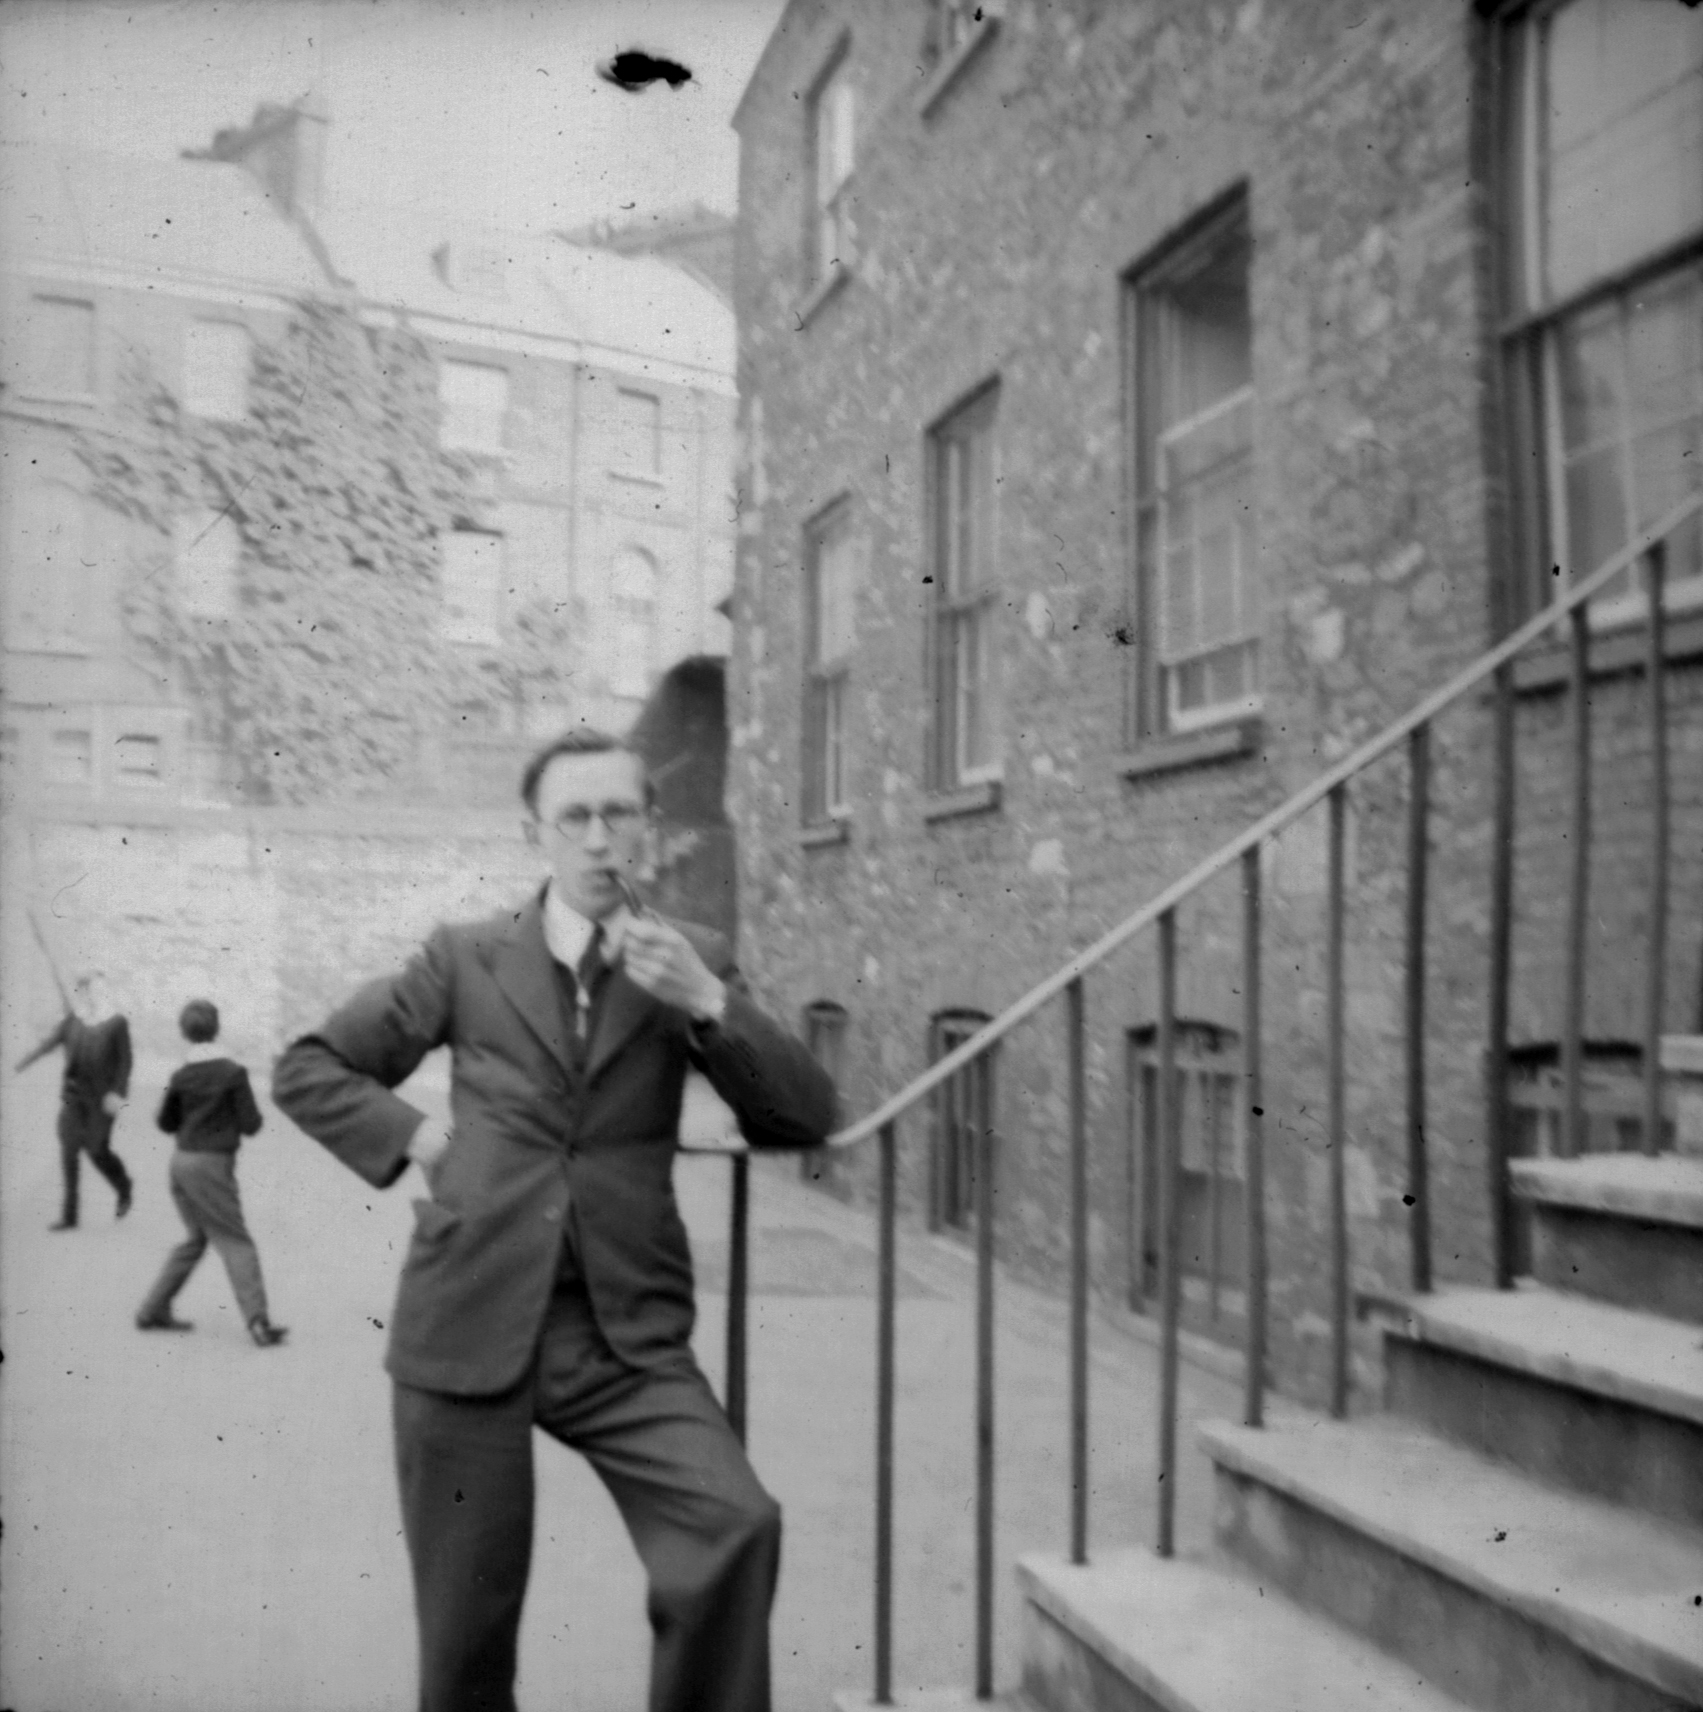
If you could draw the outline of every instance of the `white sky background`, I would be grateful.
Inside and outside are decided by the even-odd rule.
[[[210,143],[216,129],[246,124],[260,100],[289,101],[316,87],[331,109],[325,195],[327,210],[376,201],[476,225],[542,233],[608,216],[622,222],[697,200],[731,214],[736,206],[738,150],[729,121],[784,0],[255,0],[13,0],[0,11],[0,136],[9,141],[49,141],[159,159]],[[676,91],[659,82],[634,95],[598,79],[595,64],[628,47],[666,54],[691,68],[693,80]]]

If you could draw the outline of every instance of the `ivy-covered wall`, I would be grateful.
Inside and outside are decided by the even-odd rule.
[[[107,423],[79,431],[76,444],[95,498],[133,522],[135,547],[124,569],[124,619],[128,638],[167,671],[192,704],[202,737],[222,746],[237,794],[248,803],[295,803],[373,794],[419,771],[423,740],[464,727],[488,730],[505,704],[558,701],[575,668],[575,616],[566,602],[535,599],[512,609],[498,647],[449,641],[443,623],[441,539],[453,528],[486,525],[479,459],[440,449],[436,364],[425,341],[404,330],[369,327],[343,302],[311,301],[300,304],[279,338],[255,345],[244,419],[216,420],[189,415],[140,356],[133,357]],[[240,532],[241,548],[233,584],[218,601],[196,597],[179,570],[181,519],[201,515],[228,519]]]

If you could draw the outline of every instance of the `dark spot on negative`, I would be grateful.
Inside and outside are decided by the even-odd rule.
[[[1402,1199],[1404,1205],[1410,1207],[1416,1204],[1415,1196],[1409,1194],[1403,1194]]]
[[[666,81],[670,88],[678,88],[692,78],[689,68],[667,58],[653,56],[640,50],[626,50],[599,64],[596,69],[602,79],[630,92],[641,90],[656,80]]]
[[[1132,627],[1127,625],[1119,625],[1111,633],[1111,638],[1115,643],[1125,646],[1133,645],[1135,639]]]

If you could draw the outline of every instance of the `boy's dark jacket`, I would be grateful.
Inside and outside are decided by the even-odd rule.
[[[671,1181],[687,1068],[702,1068],[752,1144],[816,1144],[833,1128],[834,1087],[809,1053],[747,998],[722,935],[676,922],[729,991],[722,1024],[704,1028],[646,994],[616,965],[602,991],[583,1077],[576,1074],[552,960],[544,938],[540,893],[525,906],[473,924],[439,927],[399,975],[367,984],[318,1030],[290,1045],[276,1066],[272,1094],[282,1110],[371,1184],[386,1187],[406,1171],[408,1142],[423,1115],[392,1092],[434,1047],[452,1048],[452,1142],[433,1170],[431,1199],[415,1200],[416,1225],[401,1277],[386,1363],[394,1379],[418,1388],[463,1395],[492,1394],[519,1381],[531,1359],[558,1268],[563,1219],[568,1219],[597,1320],[614,1351],[634,1366],[651,1366],[685,1346],[694,1318],[691,1258]]]
[[[263,1119],[255,1101],[245,1068],[228,1058],[215,1058],[184,1064],[172,1075],[156,1118],[159,1129],[176,1135],[179,1150],[235,1153],[242,1137],[258,1133]]]

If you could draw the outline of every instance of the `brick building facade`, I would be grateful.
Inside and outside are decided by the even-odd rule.
[[[1698,485],[1703,404],[1703,25],[1694,9],[1576,0],[1557,8],[1261,3],[793,0],[772,35],[735,120],[743,145],[737,293],[743,467],[729,722],[746,966],[838,1055],[849,1111],[862,1111],[1483,651],[1561,575],[1585,574]],[[1469,701],[1435,731],[1429,1040],[1432,1221],[1443,1276],[1482,1276],[1486,1261],[1484,1111],[1490,791],[1488,709]],[[1324,828],[1321,810],[1268,846],[1266,1099],[1274,1309],[1287,1372],[1319,1372],[1325,1308]],[[1349,814],[1348,1190],[1354,1288],[1390,1289],[1405,1271],[1401,986],[1405,779],[1391,763],[1356,785]],[[947,1229],[969,1223],[961,1133],[985,1098],[996,1130],[1000,1251],[1031,1274],[1059,1276],[1065,1251],[1067,1090],[1057,1008],[1001,1045],[990,1080],[901,1125],[902,1194]],[[1640,787],[1634,593],[1598,627],[1592,698],[1598,814],[1587,1035],[1637,1037],[1649,793]],[[1221,1270],[1232,1287],[1238,1164],[1239,888],[1232,872],[1182,910],[1180,1014],[1197,1116],[1184,1118],[1185,1268],[1208,1272],[1208,1184],[1219,1177]],[[1143,1065],[1157,1001],[1151,939],[1130,946],[1087,983],[1094,1281],[1110,1297],[1141,1288]],[[1551,661],[1522,667],[1513,1038],[1557,1038],[1566,747]],[[1703,696],[1696,522],[1669,553],[1674,842],[1667,1027],[1703,1026]],[[842,1193],[867,1189],[870,1159],[835,1166]]]

